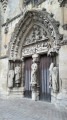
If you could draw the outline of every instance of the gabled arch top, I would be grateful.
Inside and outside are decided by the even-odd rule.
[[[15,28],[14,32],[12,34],[10,42],[10,54],[9,56],[11,59],[16,58],[21,58],[22,52],[22,48],[25,43],[25,40],[29,40],[25,38],[31,33],[31,29],[33,32],[37,29],[38,29],[37,33],[35,34],[39,34],[39,32],[38,32],[39,30],[41,34],[40,27],[41,29],[42,27],[41,31],[42,29],[44,34],[43,33],[42,38],[43,36],[47,38],[46,41],[48,41],[48,38],[50,40],[55,44],[57,44],[62,40],[63,36],[59,34],[58,28],[59,26],[59,21],[58,23],[55,19],[54,21],[53,15],[48,13],[45,9],[41,10],[37,10],[27,11],[19,21],[16,25]],[[48,35],[44,35],[45,33]],[[39,37],[41,35],[37,36]],[[38,39],[41,40],[41,38]]]

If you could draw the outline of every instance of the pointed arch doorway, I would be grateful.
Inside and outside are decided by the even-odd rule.
[[[22,57],[27,58],[25,57],[31,56],[35,53],[38,54],[47,53],[51,54],[51,50],[54,54],[56,52],[57,54],[57,49],[60,49],[57,47],[59,47],[58,45],[62,39],[63,38],[62,35],[60,35],[58,30],[59,24],[57,21],[55,21],[51,14],[47,13],[47,11],[45,10],[33,10],[31,11],[27,11],[24,15],[19,21],[16,25],[15,29],[11,37],[10,45],[10,49],[9,58],[10,60],[14,60],[15,62],[16,58],[18,60],[22,60]],[[24,86],[25,88],[24,83],[25,80],[24,75],[24,62],[21,63],[23,67],[21,68],[23,72],[22,78],[21,78],[22,80],[22,84],[21,82],[23,89],[22,89],[23,91],[23,97],[24,95]],[[41,72],[42,74],[42,70],[43,72],[45,67],[41,70]],[[41,59],[47,59],[45,58],[41,58],[40,62],[41,61],[43,60]],[[34,86],[38,89],[39,85],[38,86]],[[37,93],[39,97],[39,92],[40,91],[37,91],[38,93]],[[41,94],[43,93],[41,88]],[[48,73],[49,72],[45,73],[48,74]],[[42,83],[43,82],[39,83],[42,84]],[[41,62],[40,64],[42,65]],[[41,67],[42,69],[42,66]],[[42,77],[41,78],[42,80]]]
[[[49,67],[51,62],[51,58],[46,55],[48,54],[43,54],[45,55],[40,55],[39,66],[39,71],[38,69],[39,73],[39,87],[40,85],[39,90],[39,100],[44,101],[49,101],[50,103],[51,99],[51,89],[49,87]],[[26,58],[25,59],[25,92],[24,96],[27,98],[32,98],[32,94],[31,79],[31,69],[32,61],[32,57],[28,57]]]

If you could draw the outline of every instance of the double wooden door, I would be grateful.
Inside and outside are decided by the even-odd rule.
[[[49,101],[51,100],[51,89],[49,87],[49,67],[51,62],[51,58],[46,55],[42,55],[40,58],[40,68],[39,66],[40,71],[39,69],[40,75],[40,100],[44,100]]]
[[[49,57],[46,56],[48,55],[43,55],[40,57],[39,72],[39,77],[40,91],[40,100],[45,100],[50,101],[51,99],[51,89],[49,87],[49,67],[51,62],[51,58]],[[32,58],[27,58],[25,61],[25,97],[30,98],[31,98],[31,90],[32,92],[31,88],[31,84],[30,86],[31,80],[31,72]]]
[[[25,61],[25,97],[30,98],[31,98],[31,84],[30,86],[31,80],[31,68],[32,62],[32,58],[26,58]]]

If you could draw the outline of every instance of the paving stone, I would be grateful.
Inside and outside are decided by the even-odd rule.
[[[60,109],[56,108],[53,104],[47,102],[37,101],[33,101],[29,99],[22,99],[16,98],[14,99],[0,100],[0,120],[67,120],[67,111],[65,110]]]

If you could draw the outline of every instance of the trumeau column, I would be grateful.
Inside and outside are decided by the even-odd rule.
[[[35,54],[31,57],[33,58],[33,62],[31,68],[32,69],[31,74],[31,80],[32,94],[32,100],[39,100],[39,84],[38,73],[39,69],[38,71],[39,65],[39,55],[37,54]]]
[[[21,80],[22,84],[21,82],[22,92],[22,97],[24,97],[24,78],[25,80],[24,71],[25,64],[24,61],[24,56],[22,59],[22,71],[21,76]]]

